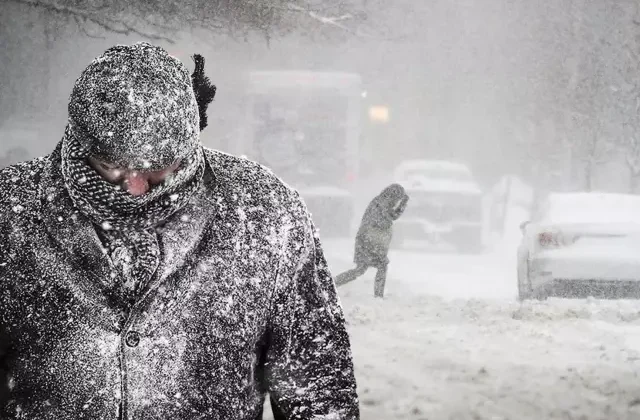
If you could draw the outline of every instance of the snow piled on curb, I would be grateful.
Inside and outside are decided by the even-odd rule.
[[[388,419],[487,419],[640,419],[640,302],[587,300],[575,301],[552,299],[545,302],[528,302],[521,304],[513,301],[446,299],[437,297],[393,298],[375,301],[363,292],[342,295],[352,337],[363,419],[377,420]]]

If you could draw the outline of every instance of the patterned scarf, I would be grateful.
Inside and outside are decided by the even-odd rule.
[[[79,132],[71,122],[67,127],[62,143],[62,171],[67,190],[76,207],[99,227],[98,232],[115,267],[122,275],[113,279],[114,286],[119,287],[125,300],[132,303],[151,278],[159,266],[160,256],[156,227],[186,205],[201,185],[205,169],[204,150],[200,147],[196,148],[190,157],[185,158],[177,172],[163,183],[151,189],[147,194],[137,197],[131,195],[120,187],[112,184],[103,179],[88,163],[89,152],[78,139]]]

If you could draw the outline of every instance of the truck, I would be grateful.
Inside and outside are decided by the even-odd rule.
[[[353,187],[359,173],[359,153],[362,88],[361,76],[352,73],[281,70],[283,71],[256,71],[248,74],[245,108],[246,110],[244,131],[233,152],[263,164],[300,193],[311,213],[314,223],[324,237],[344,237],[352,233],[354,224],[354,194]]]

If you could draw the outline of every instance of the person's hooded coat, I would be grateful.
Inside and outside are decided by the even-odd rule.
[[[356,238],[354,261],[358,266],[370,266],[379,268],[388,264],[387,256],[392,238],[392,223],[403,214],[409,199],[403,187],[398,184],[392,184],[384,189],[378,196],[374,198],[368,206],[363,216]]]
[[[51,155],[0,170],[0,419],[75,420],[80,419],[165,420],[260,420],[265,393],[269,392],[287,419],[358,419],[359,415],[351,352],[343,312],[310,216],[298,194],[256,163],[202,148],[197,141],[198,113],[186,70],[149,43],[113,49],[90,66],[113,83],[128,89],[105,92],[95,85],[70,102],[70,123],[62,141]],[[81,165],[87,152],[115,159],[136,157],[143,166],[163,165],[180,155],[184,163],[179,173],[148,198],[134,201],[98,181]],[[136,62],[151,56],[169,66],[167,80],[176,77],[183,92],[173,86],[160,87],[178,95],[168,99],[142,90],[134,83],[136,74],[153,81]],[[133,250],[144,262],[130,271],[115,263],[118,254]],[[118,60],[118,54],[135,56],[126,62],[133,75],[127,78],[103,63]],[[181,116],[170,134],[159,130],[158,119]],[[116,118],[99,125],[81,110],[83,106],[96,112],[97,119],[116,113]],[[129,139],[128,148],[119,150],[108,147],[108,140],[115,136]],[[178,140],[182,147],[168,141],[151,150],[158,140],[157,132],[162,140]],[[151,110],[151,102],[165,114],[134,112]],[[92,94],[104,95],[102,102],[91,102]],[[132,104],[132,115],[117,114]],[[134,286],[127,289],[127,276]]]

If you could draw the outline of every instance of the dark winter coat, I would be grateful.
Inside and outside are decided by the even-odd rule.
[[[367,208],[362,219],[356,238],[354,261],[358,266],[370,266],[379,268],[388,264],[387,256],[392,238],[392,223],[401,216],[405,209],[409,199],[403,187],[398,184],[392,184],[386,188],[376,197],[372,201]]]
[[[297,194],[256,163],[207,150],[207,170],[203,190],[159,229],[162,259],[159,267],[131,310],[126,309],[108,287],[110,276],[117,275],[91,223],[74,209],[61,180],[59,149],[50,156],[0,171],[0,324],[1,364],[0,419],[66,420],[87,419],[256,420],[261,414],[265,391],[270,392],[287,419],[357,419],[359,415],[351,353],[344,317],[323,253],[308,213]]]

